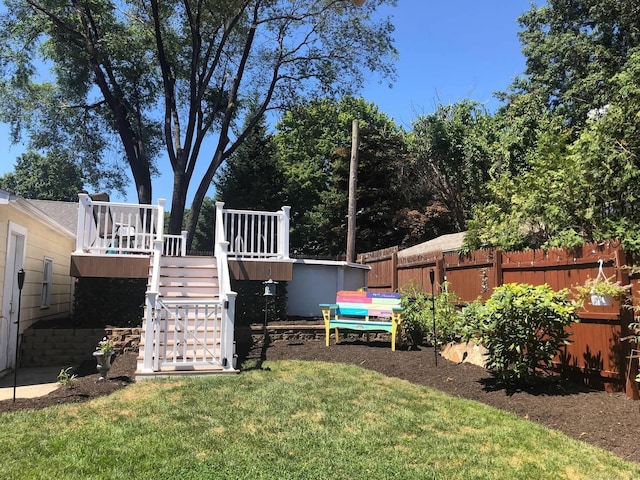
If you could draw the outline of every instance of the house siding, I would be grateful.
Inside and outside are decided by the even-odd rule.
[[[24,266],[25,274],[25,283],[22,291],[20,327],[21,332],[40,319],[65,317],[71,314],[74,281],[70,274],[70,256],[75,247],[75,239],[64,229],[56,229],[54,225],[34,215],[14,202],[0,206],[0,292],[4,291],[5,272],[10,221],[27,229]],[[41,309],[41,297],[45,257],[53,259],[53,270],[51,286],[51,300],[49,308]],[[4,299],[0,297],[0,308],[4,307]]]

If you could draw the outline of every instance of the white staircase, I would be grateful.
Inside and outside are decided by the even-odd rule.
[[[144,320],[138,359],[137,378],[178,373],[227,373],[236,371],[223,353],[223,317],[226,302],[221,300],[219,294],[219,280],[216,258],[188,256],[184,257],[161,256],[159,264],[158,294],[152,308],[147,309],[147,316],[151,311],[152,321]],[[153,261],[150,267],[150,285],[153,284]],[[153,329],[152,333],[145,330],[149,327]]]

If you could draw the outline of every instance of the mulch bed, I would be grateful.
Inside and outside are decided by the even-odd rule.
[[[478,401],[563,432],[567,435],[610,451],[627,461],[640,462],[640,443],[638,437],[640,422],[640,402],[629,399],[622,393],[612,393],[590,390],[579,384],[568,382],[548,382],[536,389],[515,389],[508,392],[496,386],[491,376],[485,369],[467,363],[457,364],[438,357],[436,367],[433,349],[424,346],[419,350],[398,350],[392,353],[387,343],[345,342],[325,348],[324,341],[291,342],[277,341],[264,348],[260,345],[238,349],[238,365],[249,359],[259,367],[263,361],[294,359],[350,363],[417,384],[437,389],[451,395]],[[135,354],[127,353],[115,358],[107,381],[98,382],[94,358],[85,362],[78,372],[79,376],[72,390],[62,387],[46,396],[32,399],[17,399],[15,403],[10,400],[0,402],[0,412],[22,409],[36,409],[63,403],[80,402],[111,393],[133,382],[136,365]]]

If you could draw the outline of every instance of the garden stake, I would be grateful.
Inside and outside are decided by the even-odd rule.
[[[25,278],[25,272],[22,267],[17,274],[17,278],[19,291],[18,302],[18,310],[17,321],[14,323],[17,325],[16,330],[16,342],[14,371],[13,394],[13,403],[15,403],[16,397],[17,376],[18,368],[18,360],[19,338],[20,319],[21,303],[21,296]]]
[[[432,299],[432,305],[431,310],[432,308],[433,326],[433,334],[435,366],[437,367],[437,340],[436,329],[435,306],[435,295],[434,282],[435,276],[434,269],[430,269],[429,274],[431,283]]]

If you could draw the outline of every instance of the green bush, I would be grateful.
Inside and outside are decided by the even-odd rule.
[[[419,345],[425,340],[432,345],[436,342],[440,344],[446,343],[455,339],[457,335],[457,323],[458,313],[457,309],[458,297],[453,293],[448,291],[448,283],[444,282],[441,287],[442,291],[433,298],[430,294],[424,293],[416,283],[410,283],[403,287],[401,291],[402,295],[401,304],[404,308],[402,315],[402,328],[406,339],[413,345]],[[433,313],[432,306],[435,306],[435,313],[436,331],[434,337],[433,326]]]
[[[511,283],[495,288],[491,298],[482,306],[473,303],[461,313],[461,332],[463,341],[474,340],[485,345],[488,351],[487,367],[495,372],[499,380],[507,383],[514,380],[529,382],[537,379],[541,375],[540,367],[551,367],[553,359],[562,346],[570,343],[565,328],[578,320],[576,312],[578,304],[570,299],[570,291],[566,289],[556,292],[547,285],[531,286],[533,285]]]

